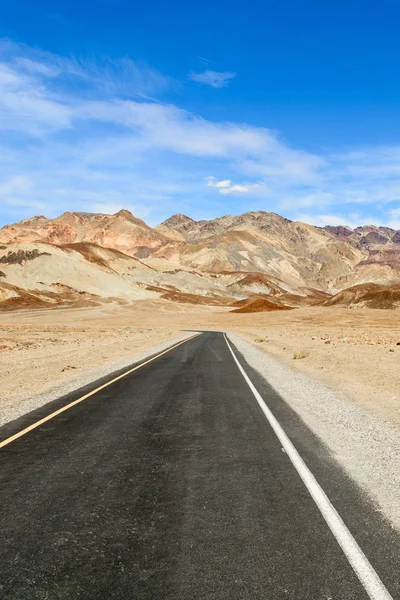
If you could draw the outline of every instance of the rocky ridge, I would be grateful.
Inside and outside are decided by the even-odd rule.
[[[365,226],[352,229],[346,226],[316,227],[284,218],[274,213],[255,211],[236,216],[228,215],[211,220],[196,221],[182,214],[175,214],[154,229],[125,209],[113,215],[81,212],[67,212],[55,219],[37,216],[0,228],[0,252],[2,297],[13,292],[7,286],[15,286],[31,293],[43,283],[39,266],[48,274],[48,285],[66,285],[78,291],[80,279],[68,284],[70,260],[75,260],[74,269],[87,275],[88,266],[111,273],[116,265],[124,264],[126,268],[116,274],[125,281],[121,291],[114,281],[114,287],[124,300],[147,297],[159,294],[168,300],[197,302],[223,306],[227,301],[240,301],[250,297],[274,299],[281,307],[285,302],[292,306],[324,302],[330,296],[357,285],[391,286],[400,284],[400,232],[386,227]],[[81,283],[81,292],[91,294],[94,288],[100,297],[111,297],[106,290]],[[397,307],[397,294],[391,294],[393,302]],[[102,281],[105,273],[97,273]],[[127,279],[132,288],[125,288]]]

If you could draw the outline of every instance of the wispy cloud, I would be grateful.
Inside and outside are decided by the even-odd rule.
[[[37,78],[9,65],[0,63],[0,125],[2,130],[14,130],[26,134],[38,135],[56,129],[65,129],[70,126],[72,115],[71,107],[66,103],[54,98]],[[44,69],[41,70],[40,77],[44,74]]]
[[[223,72],[219,72],[211,70],[205,70],[203,73],[190,72],[188,78],[193,81],[201,84],[208,85],[215,88],[219,88],[226,87],[236,75],[236,73],[227,71]]]
[[[54,55],[4,41],[0,46],[0,222],[29,216],[34,210],[52,217],[65,210],[113,210],[122,206],[130,207],[154,224],[175,212],[186,212],[195,216],[260,209],[282,212],[290,218],[307,217],[317,223],[325,221],[351,223],[366,216],[381,223],[396,224],[400,219],[400,146],[355,149],[350,152],[317,154],[293,147],[275,131],[242,123],[207,120],[164,99],[180,84],[144,64],[129,60],[87,60]]]
[[[20,76],[42,76],[42,82],[46,79],[46,86],[49,94],[63,93],[64,101],[72,101],[74,97],[108,97],[136,98],[159,96],[170,91],[179,89],[179,83],[171,77],[163,74],[141,61],[135,61],[127,57],[119,59],[113,59],[109,57],[91,58],[72,56],[60,56],[34,48],[16,44],[3,38],[0,42],[0,61]]]
[[[17,212],[27,210],[39,211],[46,208],[46,204],[35,196],[34,184],[32,180],[23,175],[17,175],[3,181],[0,181],[0,199],[4,207],[8,207],[9,210]]]
[[[205,57],[199,56],[195,57],[202,62],[208,64],[206,63],[217,64],[216,61],[214,61]]]
[[[13,177],[6,181],[0,182],[0,194],[3,198],[8,196],[12,196],[16,194],[30,192],[32,188],[32,184],[30,180],[25,177],[21,175]]]

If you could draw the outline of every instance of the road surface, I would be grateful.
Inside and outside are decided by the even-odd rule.
[[[223,334],[206,332],[161,355],[108,385],[115,375],[58,400],[0,429],[0,530],[0,598],[15,600],[100,599],[211,600],[348,600],[400,598],[399,537],[335,463],[324,446],[234,348],[232,353]],[[278,438],[236,362],[234,356],[344,521],[365,563],[378,578],[368,587],[369,572],[360,574],[341,546],[292,462],[282,440]]]

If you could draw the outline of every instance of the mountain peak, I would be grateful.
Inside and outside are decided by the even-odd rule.
[[[160,226],[167,227],[174,227],[178,225],[190,224],[194,224],[197,222],[196,221],[185,215],[181,213],[178,213],[173,215],[166,220],[160,224]]]
[[[118,217],[118,216],[130,219],[132,218],[136,218],[134,216],[129,210],[125,209],[121,209],[116,213],[112,216]]]
[[[45,221],[49,220],[43,215],[36,215],[23,220],[22,219],[21,223],[32,222],[32,223],[40,221]]]
[[[116,213],[110,216],[113,219],[117,219],[123,222],[128,222],[137,226],[147,229],[151,229],[143,220],[139,218],[134,216],[133,213],[126,209],[121,209]]]

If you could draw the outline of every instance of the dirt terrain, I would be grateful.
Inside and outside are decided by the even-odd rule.
[[[7,312],[1,315],[0,336],[0,364],[2,385],[1,404],[18,403],[22,399],[56,387],[60,383],[73,381],[79,374],[123,358],[133,359],[147,347],[179,337],[181,330],[211,329],[236,332],[263,350],[279,358],[294,369],[298,369],[324,381],[331,389],[345,393],[350,400],[388,421],[400,426],[400,313],[396,311],[349,309],[338,307],[310,307],[291,310],[255,313],[232,313],[230,307],[175,304],[168,300],[149,300],[135,302],[135,306],[111,304],[105,306],[73,309],[33,310]]]

